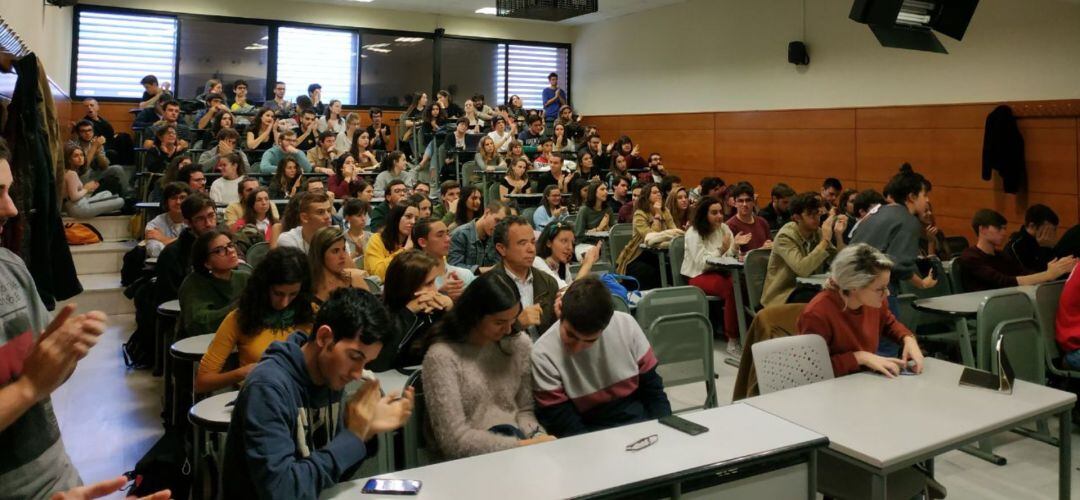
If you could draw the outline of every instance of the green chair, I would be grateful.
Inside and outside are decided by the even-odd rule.
[[[1046,358],[1043,333],[1038,320],[1031,318],[1006,320],[998,325],[993,332],[992,345],[998,345],[999,341],[1012,369],[1016,379],[1042,385],[1047,383],[1045,360]],[[1056,446],[1060,444],[1059,440],[1050,433],[1048,419],[1039,419],[1035,421],[1036,429],[1032,430],[1019,426],[1012,429],[1013,432]],[[998,374],[1000,370],[997,356],[991,356],[991,371]]]
[[[416,369],[407,380],[406,387],[413,387],[415,391],[414,396],[414,404],[412,412],[408,420],[402,429],[403,445],[403,462],[405,469],[409,469],[422,466],[431,462],[430,454],[426,450],[423,428],[427,418],[421,382],[421,369]]]
[[[1025,292],[1015,291],[991,292],[981,303],[978,309],[976,323],[976,341],[977,351],[974,359],[976,368],[987,370],[990,366],[994,332],[998,325],[1008,320],[1023,319],[1034,319],[1034,308],[1031,300]]]
[[[1040,326],[1043,347],[1045,372],[1043,376],[1044,380],[1052,376],[1068,380],[1080,379],[1080,371],[1060,367],[1059,362],[1062,354],[1056,340],[1056,331],[1055,322],[1057,309],[1064,286],[1064,282],[1058,281],[1037,285],[1035,292],[1035,313]]]
[[[605,273],[612,272],[612,266],[605,261],[597,261],[591,266],[590,274],[601,275]],[[570,276],[576,276],[581,267],[581,263],[574,263],[569,265]]]
[[[382,285],[381,280],[374,276],[369,276],[364,278],[367,285],[371,293],[378,295],[382,295]]]
[[[956,294],[962,293],[965,291],[962,283],[962,271],[958,257],[950,260],[951,263],[948,268],[948,280],[950,285],[951,293]]]
[[[633,234],[633,226],[629,223],[617,223],[612,226],[609,232],[608,241],[608,247],[610,252],[612,264],[617,265],[616,260],[624,248],[632,238]]]
[[[649,291],[637,302],[635,316],[643,331],[647,331],[654,321],[662,316],[686,313],[699,313],[708,317],[708,309],[707,300],[700,288],[689,286],[679,287],[659,288]]]
[[[492,200],[501,199],[500,184],[496,183],[488,185],[484,197],[485,203]]]
[[[716,408],[717,400],[713,362],[713,341],[712,326],[707,316],[699,312],[686,312],[674,314],[664,314],[652,321],[645,333],[658,360],[657,372],[662,376],[666,388],[705,382],[706,393],[703,403],[694,407],[678,410],[681,412],[698,409]]]
[[[749,301],[747,305],[748,311],[751,318],[761,306],[760,302],[763,291],[769,260],[771,256],[771,249],[766,249],[760,248],[751,251],[746,254],[744,262],[744,272]]]
[[[250,246],[245,253],[245,261],[253,267],[257,266],[265,257],[270,250],[269,244],[263,240]]]
[[[674,286],[688,286],[688,281],[685,276],[681,274],[681,270],[685,251],[685,237],[680,235],[670,241],[669,250],[669,256],[672,273],[673,283]]]
[[[534,214],[538,207],[530,207],[526,208],[522,211],[520,215],[535,229],[535,224],[533,218]]]

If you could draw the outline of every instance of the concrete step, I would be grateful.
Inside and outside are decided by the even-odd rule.
[[[70,247],[77,272],[80,276],[94,274],[102,274],[119,273],[122,267],[123,255],[136,245],[135,241],[107,242],[89,245],[74,245]]]
[[[100,216],[89,219],[77,219],[69,217],[63,217],[63,223],[76,222],[83,223],[91,225],[101,233],[104,241],[109,242],[124,241],[132,239],[130,227],[130,221],[132,216],[126,215],[107,215],[105,216]]]
[[[77,304],[79,312],[94,310],[100,310],[110,315],[135,313],[135,309],[133,301],[124,296],[119,272],[112,273],[84,274],[79,275],[79,279],[83,286],[84,290],[81,294],[60,303],[60,307],[70,302]]]

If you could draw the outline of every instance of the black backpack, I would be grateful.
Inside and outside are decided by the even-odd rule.
[[[122,348],[125,363],[129,368],[140,369],[149,369],[154,367],[155,359],[155,342],[157,322],[156,280],[153,276],[145,275],[124,289],[125,296],[134,301],[135,309],[136,328]]]
[[[186,499],[192,484],[191,465],[187,459],[186,442],[182,430],[168,430],[136,464],[134,470],[124,473],[133,482],[126,495],[141,498],[165,489],[171,490],[171,498]]]

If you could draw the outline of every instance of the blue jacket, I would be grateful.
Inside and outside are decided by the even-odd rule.
[[[248,498],[271,499],[317,499],[321,491],[348,477],[370,452],[364,442],[346,428],[343,423],[342,392],[315,385],[308,374],[301,348],[308,338],[302,332],[296,332],[285,341],[271,344],[257,366],[248,376],[236,400],[229,429],[223,462],[224,497],[232,499]],[[303,442],[298,441],[297,436],[303,436]]]
[[[259,172],[270,174],[276,173],[279,162],[287,155],[278,145],[275,145],[263,153],[259,167]],[[302,171],[306,173],[312,172],[312,166],[306,155],[303,151],[298,150],[297,153],[291,155],[299,165]]]

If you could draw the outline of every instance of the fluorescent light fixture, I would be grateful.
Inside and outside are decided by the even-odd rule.
[[[244,50],[266,50],[269,46],[257,43],[252,43],[244,48]]]
[[[388,43],[379,43],[375,44],[371,44],[365,45],[362,48],[370,50],[373,49],[382,48],[390,46],[390,44]]]
[[[354,2],[365,3],[369,3],[373,1],[374,0],[350,0]]]
[[[478,14],[491,15],[497,15],[497,7],[484,7],[482,8],[478,9],[474,12]]]
[[[422,41],[425,39],[418,37],[400,37],[395,39],[395,42],[406,43],[417,43]]]
[[[388,49],[382,48],[375,47],[367,49],[373,52],[382,53],[390,53],[392,49]]]
[[[268,40],[269,38],[269,36],[264,36],[263,38],[262,36],[260,40]]]

